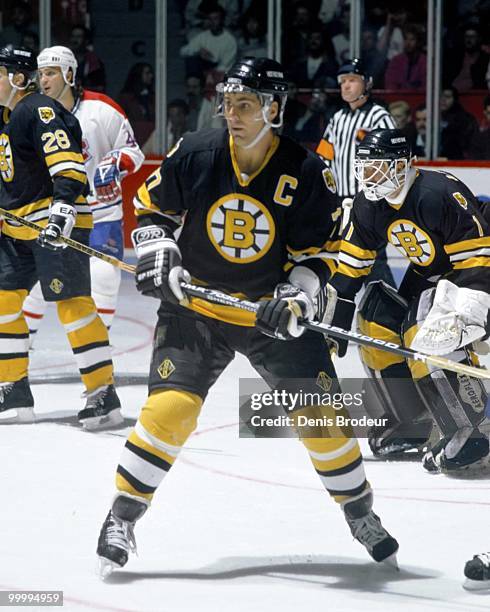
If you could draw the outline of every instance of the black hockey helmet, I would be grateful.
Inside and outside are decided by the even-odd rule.
[[[366,133],[362,141],[357,145],[356,152],[356,157],[362,159],[382,159],[389,160],[405,158],[411,159],[411,149],[406,136],[400,129],[376,129]]]
[[[36,54],[31,50],[23,47],[19,47],[9,44],[0,49],[0,66],[5,66],[10,74],[19,72],[25,75],[28,81],[34,80],[37,72],[37,67]]]
[[[246,57],[236,62],[225,74],[223,81],[216,86],[217,96],[217,114],[223,114],[223,97],[224,93],[250,92],[256,94],[261,101],[263,110],[267,111],[274,99],[279,103],[279,112],[278,119],[271,127],[280,127],[287,98],[288,84],[285,78],[284,71],[280,63],[274,60],[263,57]]]
[[[361,142],[357,145],[354,163],[354,173],[361,189],[369,200],[376,201],[388,196],[398,190],[406,181],[412,158],[411,149],[405,134],[399,129],[376,129],[367,133]]]
[[[337,80],[340,85],[340,76],[350,74],[355,74],[361,76],[364,80],[366,87],[366,89],[370,89],[372,86],[372,76],[368,72],[363,62],[360,58],[355,58],[351,59],[348,59],[345,63],[341,65],[337,72]]]

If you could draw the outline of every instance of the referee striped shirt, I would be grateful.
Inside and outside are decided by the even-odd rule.
[[[354,197],[358,190],[358,185],[355,179],[353,170],[356,145],[362,140],[364,128],[368,131],[377,128],[383,128],[392,129],[396,127],[394,119],[383,107],[368,100],[365,104],[353,111],[348,106],[336,112],[329,122],[324,135],[317,148],[317,153],[330,163],[336,180],[339,197]]]

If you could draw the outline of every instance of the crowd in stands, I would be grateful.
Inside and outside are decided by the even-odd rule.
[[[169,95],[167,136],[170,147],[185,131],[222,126],[222,119],[214,117],[214,87],[237,58],[267,55],[267,2],[263,0],[188,0],[175,3],[181,13],[183,43],[179,53],[185,66],[185,94],[177,98]],[[313,148],[322,135],[325,125],[341,104],[337,91],[337,69],[350,55],[350,0],[290,0],[282,2],[283,34],[282,62],[287,72],[290,88],[289,101],[285,116],[284,132]],[[443,4],[443,17],[442,90],[440,94],[440,157],[451,159],[489,159],[490,109],[488,93],[490,89],[490,0],[455,0]],[[373,81],[375,99],[389,108],[400,128],[404,130],[418,156],[425,156],[426,109],[424,104],[427,73],[427,3],[391,2],[387,0],[364,0],[361,33],[361,57]],[[122,90],[115,97],[127,113],[140,145],[151,151],[155,120],[154,68],[148,63],[138,62],[131,66]],[[106,73],[104,64],[97,54],[90,30],[83,25],[73,25],[67,43],[75,54],[79,65],[78,76],[83,87],[102,92],[106,90]],[[0,34],[0,45],[11,41],[39,51],[39,31],[31,11],[31,3],[20,0],[15,2]],[[481,110],[468,112],[466,101],[470,95],[481,95]]]

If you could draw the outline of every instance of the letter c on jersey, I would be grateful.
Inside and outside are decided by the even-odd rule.
[[[278,204],[285,206],[289,206],[293,200],[293,196],[285,194],[286,187],[288,187],[292,190],[296,189],[298,185],[298,180],[294,177],[287,175],[281,175],[276,188],[273,199]]]
[[[406,257],[413,263],[420,266],[429,266],[435,258],[435,248],[433,242],[426,232],[425,232],[410,220],[401,219],[392,223],[387,230],[387,236],[389,241]]]
[[[209,239],[220,255],[226,260],[234,263],[245,264],[256,261],[262,257],[269,251],[275,236],[275,225],[272,217],[265,205],[248,195],[237,193],[231,193],[221,198],[212,205],[207,215],[206,227]]]

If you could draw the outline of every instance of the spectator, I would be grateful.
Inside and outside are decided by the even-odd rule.
[[[147,142],[155,127],[155,108],[154,75],[152,66],[147,63],[136,63],[131,67],[118,100],[125,111],[133,128],[136,139],[139,145],[142,146]]]
[[[313,86],[325,88],[334,88],[337,86],[336,75],[338,67],[334,58],[327,53],[324,30],[320,27],[314,27],[308,35],[307,44],[308,52],[306,58],[296,63],[292,69],[292,80],[296,83],[299,88],[313,88]]]
[[[404,49],[403,53],[396,55],[390,60],[385,77],[385,88],[395,90],[403,89],[420,90],[424,89],[426,85],[426,77],[427,57],[422,51],[423,43],[420,27],[413,25],[408,25],[403,28],[404,45]]]
[[[469,151],[469,158],[477,160],[490,160],[490,95],[487,95],[484,100],[483,105],[483,112],[485,116],[485,123],[481,128],[479,132],[477,132],[473,138]]]
[[[422,158],[426,158],[426,118],[427,116],[425,104],[420,104],[415,110],[415,122],[416,136],[415,145],[412,151],[415,156]]]
[[[215,4],[210,10],[207,15],[209,19],[209,30],[202,32],[191,39],[189,43],[181,48],[180,53],[182,57],[187,58],[187,74],[198,74],[215,70],[222,75],[225,72],[230,68],[235,60],[237,52],[237,42],[234,36],[228,30],[224,29],[225,11],[219,4]],[[215,78],[219,78],[218,74]]]
[[[341,7],[342,3],[341,0],[322,0],[318,13],[318,18],[325,26],[331,23],[336,17],[340,17]]]
[[[341,11],[338,23],[339,28],[337,33],[332,37],[332,42],[335,52],[335,59],[339,65],[345,64],[348,61],[350,53],[350,5],[344,5]]]
[[[373,88],[380,89],[384,87],[384,77],[386,65],[386,58],[377,48],[376,41],[377,43],[376,32],[372,29],[368,28],[363,30],[361,40],[361,55],[367,71],[372,75],[373,81]]]
[[[306,105],[297,98],[298,89],[296,83],[292,81],[289,81],[288,86],[288,97],[283,120],[283,128],[282,132],[283,134],[293,138],[295,135],[295,126],[298,119],[304,115],[307,109]]]
[[[167,147],[170,149],[175,146],[182,136],[189,130],[188,123],[189,108],[186,102],[182,99],[174,99],[168,104],[167,111]]]
[[[265,31],[256,15],[253,13],[248,13],[244,18],[242,28],[242,33],[238,41],[238,54],[239,58],[248,56],[257,57],[265,57],[267,54],[267,45]]]
[[[203,75],[190,75],[186,80],[186,100],[189,110],[187,123],[189,131],[194,131],[206,128],[217,128],[224,127],[224,119],[221,117],[215,117],[215,104],[214,100],[205,95],[205,83]]]
[[[21,46],[30,50],[34,52],[36,56],[38,55],[40,50],[39,45],[39,37],[35,31],[29,30],[25,30],[22,36],[21,42]]]
[[[440,103],[441,113],[441,120],[440,155],[445,158],[450,159],[464,159],[468,157],[469,146],[478,130],[478,125],[476,120],[470,113],[466,112],[459,102],[459,95],[456,88],[450,87],[442,91]]]
[[[403,36],[402,29],[407,20],[407,12],[406,8],[402,6],[393,7],[392,11],[387,13],[386,24],[378,31],[378,49],[389,61],[395,56],[403,52]]]
[[[328,119],[327,115],[332,113],[328,113],[328,98],[326,93],[316,88],[311,96],[305,113],[297,119],[295,124],[289,132],[289,136],[308,148],[315,150],[318,142],[321,138],[326,127]]]
[[[82,25],[77,25],[72,28],[69,47],[73,52],[78,63],[77,78],[84,89],[85,88],[96,91],[104,91],[106,84],[105,69],[104,65],[92,49],[92,38],[91,31]]]
[[[0,30],[0,48],[10,43],[16,46],[22,46],[23,38],[24,34],[28,31],[32,32],[38,35],[38,26],[32,20],[32,13],[30,3],[26,1],[20,1],[13,4],[10,16],[10,19],[6,20],[6,25]]]
[[[305,59],[307,54],[307,43],[309,33],[314,24],[314,19],[308,6],[302,2],[295,5],[291,24],[287,29],[283,37],[283,41],[287,44],[283,50],[283,54],[285,58],[285,66],[290,68],[294,63]]]
[[[401,130],[406,137],[411,147],[412,151],[415,149],[416,143],[417,133],[415,125],[411,120],[411,109],[409,104],[404,100],[393,101],[389,106],[389,111],[395,122],[397,128]]]
[[[468,91],[472,89],[484,89],[487,87],[486,80],[486,75],[489,64],[489,54],[481,50],[481,37],[476,27],[471,26],[464,29],[463,49],[456,53],[446,61],[446,82],[450,83],[459,91]]]

